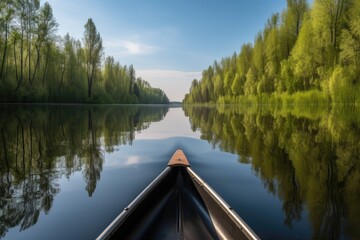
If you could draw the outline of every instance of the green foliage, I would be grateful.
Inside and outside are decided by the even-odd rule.
[[[302,28],[301,28],[297,42],[291,54],[291,58],[292,64],[294,79],[293,80],[298,87],[294,90],[308,90],[313,79],[317,78],[317,61],[320,49],[317,48],[314,41],[313,29],[312,24],[310,19],[306,19]]]
[[[133,88],[136,81],[135,70],[132,65],[123,67],[111,57],[106,58],[103,64],[103,49],[101,36],[91,18],[86,22],[83,43],[67,35],[63,37],[56,36],[57,24],[50,4],[46,2],[41,6],[39,0],[23,1],[1,0],[0,5],[0,102],[52,102],[115,103],[169,103],[168,97],[159,89],[155,89],[143,80],[138,81],[137,88]]]
[[[358,70],[351,69],[351,67],[336,67],[330,79],[329,84],[329,91],[334,103],[346,104],[353,103],[358,103],[360,99],[360,85],[357,74],[355,74]]]
[[[240,84],[240,77],[239,73],[236,73],[231,88],[233,96],[234,95],[240,95],[241,90],[242,86]]]
[[[342,29],[340,48],[341,49],[340,56],[340,60],[342,64],[347,65],[351,65],[360,70],[360,13],[359,15],[360,9],[360,5],[359,1],[354,1],[349,14],[350,21],[349,24],[349,29]]]
[[[247,103],[265,103],[269,101],[274,104],[289,105],[324,103],[360,103],[359,93],[360,73],[360,2],[355,0],[315,0],[311,8],[309,8],[306,0],[288,0],[286,9],[280,14],[275,13],[269,19],[262,32],[257,35],[253,44],[244,44],[239,54],[222,59],[220,63],[214,62],[212,74],[205,70],[202,78],[198,81],[196,89],[191,89],[184,102],[189,103],[239,103],[243,101]],[[207,98],[203,98],[198,89],[206,89]],[[237,62],[234,69],[232,62]]]
[[[249,68],[249,69],[246,75],[246,81],[244,87],[244,91],[245,95],[252,95],[256,93],[256,87],[255,76],[253,72],[252,68]]]
[[[91,98],[93,81],[94,76],[101,63],[101,60],[103,53],[102,39],[99,32],[97,32],[97,30],[91,18],[90,17],[85,25],[84,40],[84,45],[85,59],[86,69],[88,84],[88,97]]]

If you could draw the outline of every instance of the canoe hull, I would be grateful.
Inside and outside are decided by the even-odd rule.
[[[197,190],[205,204],[211,218],[219,239],[260,239],[251,229],[246,223],[221,197],[194,172],[190,168],[186,168]]]
[[[161,178],[151,184],[151,188],[145,190],[122,213],[111,230],[112,233],[105,236],[101,236],[97,239],[218,239],[217,235],[206,207],[189,176],[185,167],[168,167],[162,174]]]
[[[205,239],[259,239],[257,236],[250,228],[222,198],[212,189],[190,168],[186,158],[182,151],[178,150],[172,159],[172,163],[137,197],[133,201],[103,232],[97,239]]]

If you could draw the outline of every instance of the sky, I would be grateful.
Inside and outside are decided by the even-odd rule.
[[[201,72],[215,61],[239,52],[243,43],[253,42],[257,33],[263,30],[268,18],[274,13],[282,11],[286,6],[286,0],[101,0],[48,0],[53,9],[54,15],[59,25],[58,34],[63,36],[67,33],[76,39],[83,40],[84,26],[88,19],[92,18],[102,38],[106,56],[112,56],[123,65],[133,64],[136,71],[136,76],[140,77],[149,82],[151,86],[161,88],[167,95],[171,101],[183,101],[184,95],[188,92],[193,79],[201,79]],[[42,4],[46,1],[42,0]]]

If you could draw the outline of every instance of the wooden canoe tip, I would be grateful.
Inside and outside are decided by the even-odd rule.
[[[168,161],[168,166],[172,167],[175,166],[182,166],[186,167],[190,166],[189,162],[183,151],[180,149],[178,149],[173,155],[169,162]]]

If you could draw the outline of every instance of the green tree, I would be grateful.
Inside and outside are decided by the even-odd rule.
[[[360,13],[359,15],[360,9],[360,1],[353,1],[349,15],[349,29],[343,29],[341,34],[340,51],[341,49],[340,56],[340,60],[343,65],[348,65],[352,66],[356,69],[360,69]]]
[[[39,66],[40,60],[41,51],[44,45],[47,46],[52,43],[55,39],[55,32],[57,29],[58,25],[53,15],[53,12],[51,7],[49,3],[46,2],[43,7],[40,8],[40,11],[36,21],[37,25],[36,34],[37,35],[35,45],[37,56],[33,74],[31,82],[33,82],[34,81],[38,66]],[[49,53],[48,51],[43,51],[48,55]],[[49,56],[45,56],[47,60]]]
[[[4,46],[2,50],[1,64],[0,69],[0,79],[1,81],[3,75],[4,69],[6,63],[6,59],[8,54],[8,43],[11,25],[11,23],[15,15],[14,13],[15,13],[14,5],[13,1],[7,0],[5,2],[5,0],[0,3],[0,27],[4,32],[0,31],[0,44],[2,40],[4,42],[3,44]],[[4,34],[3,39],[1,39],[2,35],[3,34]]]
[[[224,95],[224,84],[222,76],[218,73],[215,75],[214,84],[215,95],[219,98],[219,97]]]
[[[24,0],[16,0],[15,3],[16,14],[19,20],[20,25],[19,28],[19,33],[15,32],[14,36],[14,57],[16,60],[17,56],[15,55],[19,54],[20,55],[19,64],[19,74],[17,74],[17,85],[15,91],[18,91],[22,85],[24,78],[24,67],[25,63],[24,54],[25,31],[27,27],[26,13],[27,13],[26,5],[26,1]],[[16,46],[17,42],[20,46],[19,47],[19,53],[17,53],[16,48]],[[16,69],[17,67],[16,61],[15,61],[15,65]]]
[[[279,14],[273,14],[271,18],[269,19],[266,27],[264,31],[265,43],[265,51],[266,63],[265,65],[266,81],[264,82],[265,92],[274,92],[274,84],[280,68],[280,62],[281,58],[280,49],[281,48],[279,38],[279,24],[280,18]]]
[[[303,19],[304,15],[308,10],[308,5],[306,0],[287,0],[287,9],[283,11],[282,16],[282,23],[280,29],[280,34],[282,42],[282,50],[285,51],[285,57],[287,58],[290,54],[293,47],[294,46],[298,36],[303,23]]]
[[[256,91],[256,86],[255,77],[252,68],[249,68],[249,69],[246,75],[246,81],[244,87],[244,91],[245,95],[255,95]]]
[[[236,74],[231,87],[232,93],[232,94],[236,96],[240,95],[240,94],[242,91],[242,87],[240,79],[240,76],[237,72]]]
[[[84,45],[86,69],[87,74],[88,88],[88,97],[91,98],[92,94],[92,92],[93,82],[96,70],[100,67],[101,61],[102,55],[103,57],[103,52],[102,39],[99,32],[98,33],[96,27],[91,18],[90,17],[85,25],[84,40]]]
[[[321,51],[318,47],[317,42],[315,41],[313,25],[311,20],[309,16],[305,16],[304,24],[300,31],[298,39],[294,48],[291,55],[293,71],[295,79],[300,82],[300,90],[306,90],[310,88],[310,84],[313,80],[318,78],[318,74],[317,69],[319,65],[318,60],[320,57]]]
[[[323,49],[322,53],[321,63],[325,65],[325,67],[333,67],[337,63],[339,48],[339,42],[338,40],[341,34],[341,30],[344,26],[346,20],[346,16],[352,0],[315,0],[314,5],[312,11],[312,17],[314,29],[315,37],[319,45],[319,47]]]
[[[25,9],[26,13],[25,17],[26,23],[26,35],[27,47],[27,51],[28,59],[27,57],[28,63],[27,61],[28,67],[28,77],[27,75],[29,85],[31,89],[33,85],[32,70],[32,57],[33,40],[33,36],[36,26],[36,22],[38,15],[38,11],[40,7],[40,1],[38,0],[28,0],[26,1],[25,2]]]
[[[259,33],[256,38],[255,41],[253,52],[252,65],[254,66],[256,74],[259,77],[263,75],[264,74],[265,64],[265,58],[263,38],[262,33]]]
[[[251,65],[253,51],[252,46],[251,44],[243,44],[238,59],[237,64],[237,68],[236,70],[239,75],[238,80],[239,81],[238,85],[242,87],[238,88],[236,89],[238,89],[238,93],[239,95],[243,95],[244,94],[244,90],[243,87],[246,81],[246,76],[247,72]]]

